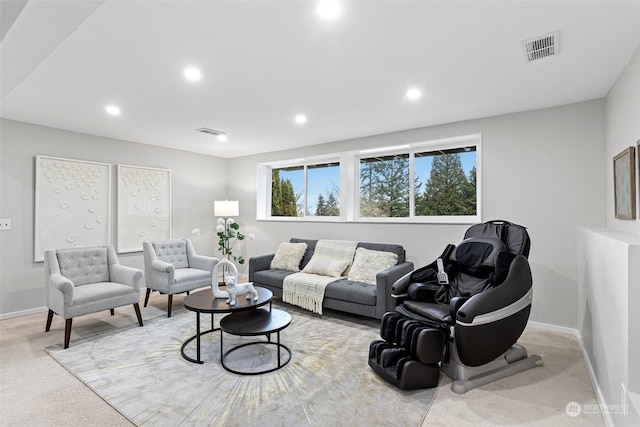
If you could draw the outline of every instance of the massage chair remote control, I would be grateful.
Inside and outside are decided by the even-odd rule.
[[[437,277],[438,284],[443,285],[449,284],[448,276],[444,269],[443,261],[440,257],[438,260],[437,258],[437,266],[438,270]]]

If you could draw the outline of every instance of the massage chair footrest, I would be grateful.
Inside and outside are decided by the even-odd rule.
[[[375,359],[369,359],[369,365],[380,377],[397,387],[403,390],[410,390],[432,388],[438,385],[440,374],[440,368],[438,364],[423,364],[413,360],[409,360],[402,364],[402,368],[399,377],[394,369],[385,368],[378,364]]]

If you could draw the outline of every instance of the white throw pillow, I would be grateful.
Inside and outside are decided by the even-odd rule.
[[[314,255],[301,272],[305,273],[322,275],[336,278],[341,276],[350,263],[347,261],[338,260],[327,257],[318,256]]]
[[[294,243],[284,242],[279,245],[269,267],[272,269],[285,270],[298,272],[300,263],[307,249],[307,244],[303,242],[301,243]]]
[[[376,285],[376,274],[379,272],[395,266],[397,262],[398,255],[394,253],[382,251],[370,250],[363,248],[357,248],[353,264],[348,275],[348,280],[366,283]]]

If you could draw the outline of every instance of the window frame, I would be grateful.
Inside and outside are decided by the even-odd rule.
[[[313,222],[342,222],[343,212],[341,201],[342,199],[342,159],[340,155],[333,154],[325,156],[318,156],[288,160],[278,161],[258,164],[257,220],[276,221]],[[307,178],[308,167],[318,165],[325,163],[336,163],[340,171],[340,216],[323,216],[307,215],[308,205],[308,185]],[[297,167],[303,168],[303,191],[302,200],[304,215],[295,217],[291,216],[275,216],[271,214],[272,189],[271,185],[272,171],[276,169],[296,168]],[[261,188],[265,190],[261,198],[260,190]]]
[[[326,155],[268,162],[258,164],[256,219],[260,221],[326,222],[381,223],[419,223],[442,224],[470,224],[482,222],[482,133],[424,141],[391,146],[334,153]],[[433,151],[455,149],[474,145],[476,149],[476,215],[428,216],[415,216],[415,187],[413,184],[415,175],[414,166],[415,154]],[[271,215],[271,184],[272,170],[291,167],[304,167],[304,207],[307,211],[307,167],[321,163],[338,163],[340,170],[340,216],[312,216],[292,217]],[[409,184],[410,213],[408,217],[360,217],[360,159],[372,157],[376,154],[384,156],[409,154]]]
[[[420,223],[461,224],[482,222],[482,167],[481,155],[482,137],[481,133],[456,137],[433,140],[391,147],[362,150],[356,155],[353,164],[356,173],[354,199],[355,197],[353,221],[357,222]],[[415,154],[443,150],[451,150],[475,145],[476,151],[476,215],[458,215],[420,216],[415,214],[415,186],[411,184],[415,181]],[[371,158],[374,153],[382,156],[409,155],[409,217],[365,217],[360,215],[360,161],[367,158]]]

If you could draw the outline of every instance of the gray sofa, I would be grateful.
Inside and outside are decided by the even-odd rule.
[[[383,244],[358,242],[357,247],[380,251],[392,252],[398,255],[397,264],[393,267],[378,273],[376,277],[376,285],[350,281],[345,278],[336,280],[327,286],[323,303],[323,308],[336,310],[378,319],[382,318],[385,312],[394,310],[395,304],[391,296],[391,288],[395,281],[414,269],[413,263],[406,261],[405,250],[401,245],[393,244]],[[270,269],[271,261],[275,254],[271,254],[249,258],[249,280],[258,286],[271,290],[276,297],[282,297],[283,278],[295,272],[291,271]],[[303,242],[307,244],[307,250],[300,264],[300,270],[304,268],[311,258],[314,252],[317,240],[292,238],[289,242],[296,243]]]

